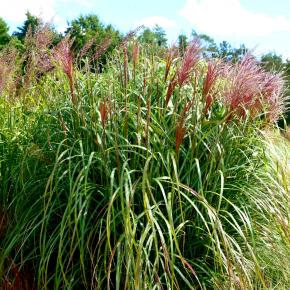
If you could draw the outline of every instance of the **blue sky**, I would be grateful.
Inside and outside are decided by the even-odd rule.
[[[81,14],[85,15],[91,13],[97,14],[105,24],[112,24],[125,33],[141,24],[152,27],[157,23],[166,30],[170,42],[174,41],[180,33],[190,35],[191,30],[195,29],[198,33],[206,33],[217,41],[227,40],[235,47],[244,42],[248,48],[255,48],[256,54],[260,55],[266,52],[273,51],[290,60],[290,0],[172,0],[54,0],[6,0],[2,2],[0,16],[6,20],[12,32],[25,20],[25,12],[28,10],[48,21],[52,20],[60,31],[64,30],[68,22]]]

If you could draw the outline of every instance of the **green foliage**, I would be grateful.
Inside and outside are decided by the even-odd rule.
[[[185,51],[188,44],[188,40],[186,35],[182,34],[181,33],[178,37],[178,46],[180,54],[183,55]]]
[[[202,47],[203,47],[205,51],[204,55],[208,58],[213,58],[218,57],[218,49],[216,44],[212,38],[207,35],[203,34],[199,34],[198,36],[201,41]]]
[[[242,59],[242,57],[246,54],[248,50],[244,45],[240,45],[240,47],[238,48],[232,48],[232,46],[226,41],[222,41],[219,46],[218,55],[219,57],[224,58],[234,63]]]
[[[218,46],[215,42],[214,39],[209,36],[205,34],[199,34],[194,30],[193,29],[191,35],[194,37],[199,39],[203,48],[203,53],[204,57],[208,59],[217,58],[222,58],[228,61],[235,63],[241,60],[242,58],[248,51],[244,44],[241,44],[240,47],[236,48],[232,47],[229,42],[225,41],[222,41]]]
[[[166,47],[167,45],[167,41],[166,34],[164,30],[164,29],[157,25],[151,30],[150,28],[145,28],[141,35],[139,36],[139,40],[143,43],[149,44],[151,45],[155,45],[159,47]]]
[[[0,50],[10,41],[9,28],[6,23],[1,17],[0,19]]]
[[[17,37],[13,36],[10,39],[9,43],[11,46],[16,48],[19,52],[23,52],[25,50],[24,45]]]
[[[97,15],[91,14],[86,16],[81,16],[71,22],[66,30],[65,34],[70,36],[73,40],[72,48],[75,55],[78,55],[87,44],[92,44],[85,50],[87,50],[86,54],[92,57],[96,54],[98,50],[102,49],[104,42],[109,39],[110,43],[109,47],[107,48],[107,52],[111,52],[121,41],[121,37],[120,32],[111,25],[106,26],[102,23]]]
[[[11,40],[11,45],[18,49],[18,50],[23,54],[24,58],[26,53],[30,48],[26,46],[30,46],[29,40],[36,36],[38,32],[45,28],[50,31],[47,33],[51,39],[50,43],[51,47],[56,45],[62,40],[62,35],[56,31],[56,29],[50,24],[44,23],[41,18],[33,15],[28,11],[26,14],[26,19],[22,26],[18,27],[18,31],[13,32]],[[47,36],[43,35],[44,39]]]
[[[23,25],[17,28],[19,30],[14,32],[13,31],[13,36],[14,36],[20,40],[23,43],[26,36],[29,31],[30,31],[32,35],[34,35],[37,29],[42,23],[41,19],[33,15],[28,11],[26,14],[26,19],[23,24]]]
[[[274,53],[269,53],[267,54],[266,54],[261,57],[261,61],[262,65],[266,70],[271,71],[281,72],[282,71],[284,66],[282,57],[281,56]]]

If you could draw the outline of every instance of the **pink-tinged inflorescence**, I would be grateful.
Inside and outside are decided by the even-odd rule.
[[[78,58],[80,59],[86,55],[91,48],[96,42],[96,38],[91,38],[90,40],[85,43],[80,51]]]
[[[262,88],[261,93],[263,97],[263,98],[266,102],[267,110],[267,114],[270,120],[273,121],[277,120],[285,110],[286,98],[284,95],[284,82],[282,76],[279,74],[275,74],[267,73],[265,72],[263,80]]]
[[[167,89],[166,98],[165,103],[167,107],[169,102],[169,101],[177,84],[178,82],[176,78],[176,74],[175,74],[170,81]]]
[[[198,39],[194,39],[188,46],[185,52],[181,65],[177,70],[177,71],[171,79],[168,86],[166,95],[166,99],[165,103],[167,107],[174,90],[178,84],[180,88],[184,85],[190,80],[193,71],[197,64],[201,58],[201,48],[200,43]],[[167,57],[166,69],[165,74],[165,78],[167,79],[169,72],[170,67],[173,60],[174,54],[174,49]]]
[[[15,49],[7,48],[3,50],[2,51],[0,55],[0,96],[5,89],[10,89],[10,88],[13,83],[13,76],[15,69],[16,62],[17,56],[17,52]]]
[[[127,47],[125,46],[123,46],[123,56],[124,54],[123,63],[123,69],[124,83],[124,87],[127,87],[128,79],[129,79],[128,62],[128,54]]]
[[[275,74],[264,71],[254,57],[248,53],[244,57],[239,63],[232,65],[225,66],[224,75],[226,81],[228,85],[224,93],[225,95],[225,103],[230,109],[231,113],[244,118],[248,110],[252,116],[261,113],[265,109],[267,110],[267,114],[273,122],[275,120],[283,113],[283,92],[284,84],[280,74]]]
[[[71,94],[72,101],[75,105],[76,104],[76,100],[74,92],[73,68],[73,58],[71,50],[72,42],[72,40],[68,37],[66,37],[55,47],[54,52],[54,57],[56,61],[57,62],[58,62],[66,75],[68,77]]]
[[[204,100],[205,100],[205,113],[207,114],[210,107],[211,106],[217,91],[213,91],[214,85],[216,81],[221,74],[221,70],[222,66],[221,62],[215,61],[209,61],[207,67],[207,72],[205,77],[203,81],[202,95]]]
[[[54,49],[54,55],[55,59],[61,66],[61,67],[66,75],[67,75],[69,79],[72,78],[73,72],[73,56],[71,50],[72,42],[69,37],[65,37]]]
[[[199,61],[201,57],[201,48],[200,41],[196,38],[187,46],[183,59],[181,66],[178,70],[177,74],[178,82],[179,86],[182,87],[190,78],[192,72],[196,65]]]
[[[169,48],[166,55],[166,60],[165,73],[164,80],[166,81],[168,77],[170,70],[172,64],[175,57],[176,58],[178,55],[178,48],[175,46],[173,46]]]
[[[26,54],[25,56],[28,61],[28,66],[27,70],[28,74],[33,72],[39,73],[43,73],[51,71],[55,67],[50,52],[50,46],[52,45],[53,37],[53,32],[48,23],[43,26],[39,26],[35,32],[33,33],[31,28],[29,29],[27,34],[25,38]]]
[[[99,59],[107,50],[110,46],[112,42],[112,38],[110,37],[106,37],[97,47],[95,52],[92,58],[93,61]]]
[[[131,31],[128,32],[125,36],[120,44],[120,46],[121,48],[127,45],[127,44],[132,38],[136,36],[138,32],[144,28],[144,25],[141,25],[139,26],[135,29]]]

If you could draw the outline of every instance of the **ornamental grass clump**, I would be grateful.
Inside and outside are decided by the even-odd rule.
[[[237,64],[224,63],[220,60],[212,60],[209,64],[203,58],[198,41],[194,40],[182,56],[173,48],[166,51],[155,46],[144,46],[131,37],[111,54],[101,72],[90,68],[87,61],[79,70],[71,57],[69,42],[60,43],[51,55],[62,64],[41,79],[24,97],[12,102],[7,98],[8,90],[3,91],[0,101],[0,208],[8,221],[1,229],[0,252],[0,288],[9,285],[13,290],[20,283],[26,289],[268,289],[287,289],[290,282],[289,237],[289,174],[278,166],[265,132],[275,129],[274,121],[281,115],[285,100],[280,76],[266,74],[249,54]],[[31,100],[29,110],[25,99]]]

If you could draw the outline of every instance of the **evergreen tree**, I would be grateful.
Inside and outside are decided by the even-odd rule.
[[[39,26],[39,25],[43,24],[42,23],[41,19],[33,15],[29,12],[27,12],[26,15],[26,19],[21,27],[17,27],[18,31],[13,32],[13,36],[17,37],[21,42],[24,42],[24,40],[29,30],[31,30],[31,33],[34,34]]]
[[[9,42],[11,37],[10,36],[8,32],[9,30],[9,28],[6,23],[1,17],[0,19],[0,50]]]

